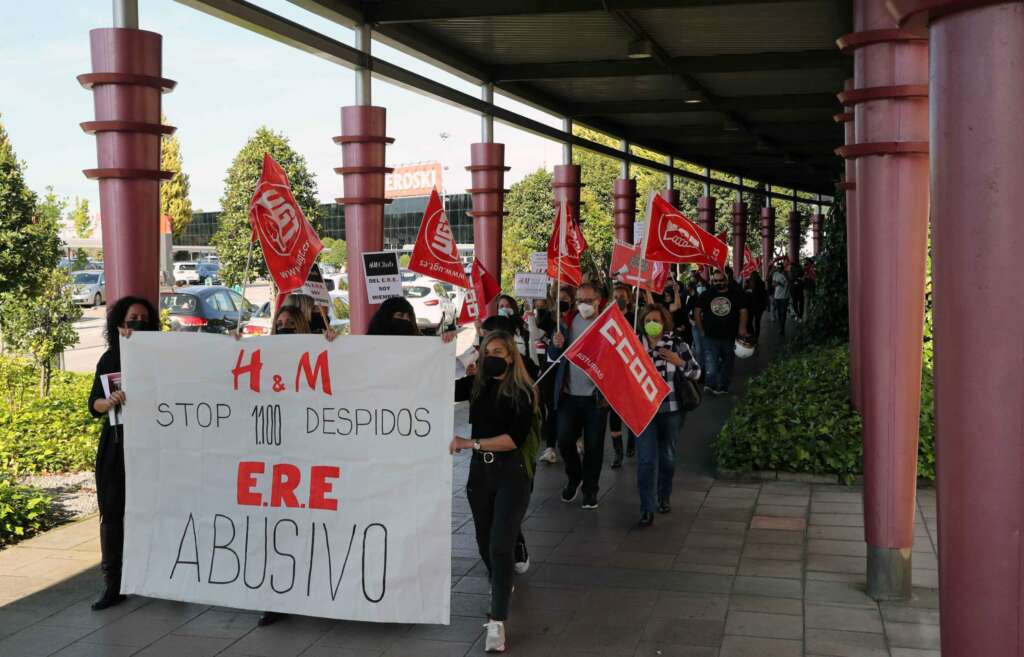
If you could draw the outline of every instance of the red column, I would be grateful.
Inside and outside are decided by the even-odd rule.
[[[928,226],[928,70],[927,43],[897,30],[882,0],[854,0],[854,24],[857,32],[838,39],[841,49],[855,52],[855,89],[841,94],[842,103],[854,106],[856,144],[842,147],[844,156],[856,158],[860,285],[863,410],[865,536],[868,544],[867,593],[876,599],[907,598],[911,591],[911,550],[913,546],[924,302],[925,263]]]
[[[659,193],[660,196],[667,201],[674,207],[678,209],[680,196],[680,190],[666,188]]]
[[[862,391],[862,350],[860,340],[860,291],[859,224],[857,209],[856,181],[856,160],[850,157],[845,159],[845,179],[837,185],[837,190],[844,192],[845,198],[848,262],[848,319],[850,342],[850,378],[851,404],[858,410],[863,410]],[[849,106],[845,112],[834,116],[835,121],[844,123],[845,147],[856,144],[853,107]],[[844,91],[853,91],[855,81],[847,79],[844,86]],[[842,155],[841,149],[837,149],[836,153]]]
[[[614,199],[614,226],[616,239],[631,244],[635,241],[633,235],[635,219],[637,193],[636,188],[636,179],[620,178],[614,181],[613,195]]]
[[[387,144],[393,143],[394,139],[386,136],[386,108],[367,105],[341,107],[342,136],[334,138],[335,143],[341,144],[343,166],[334,170],[343,176],[344,197],[337,198],[335,202],[345,205],[345,222],[351,330],[351,334],[365,334],[371,317],[378,307],[369,303],[366,290],[362,258],[363,253],[383,250],[383,226],[384,204],[390,202],[384,195],[384,176],[393,169],[385,167],[385,152]]]
[[[1019,265],[1024,236],[1020,216],[1024,201],[1019,169],[1024,158],[1024,117],[1016,107],[1024,94],[1019,62],[1024,61],[1024,7],[1019,2],[987,3],[937,2],[892,0],[900,20],[930,24],[931,154],[935,359],[936,431],[942,653],[948,657],[1024,655],[1024,571],[1021,554],[1024,531],[1024,471],[1021,466],[1024,449],[1024,339],[1024,306],[1019,301]]]
[[[762,276],[771,290],[771,285],[769,277],[773,262],[774,253],[775,231],[775,211],[774,207],[768,206],[762,208],[760,214],[760,225],[762,241],[762,255],[761,272]]]
[[[800,214],[795,209],[789,212],[788,221],[788,229],[789,235],[787,256],[792,263],[798,263],[800,260],[800,250],[802,234],[802,224]]]
[[[504,172],[510,169],[504,165],[504,144],[488,142],[471,144],[471,165],[465,168],[471,172],[472,188],[466,190],[472,195],[473,209],[469,214],[473,217],[474,233],[474,251],[476,257],[487,271],[497,280],[501,281],[502,228],[504,214]],[[496,300],[488,308],[487,316],[496,312]]]
[[[173,132],[174,128],[161,125],[161,94],[174,88],[175,82],[162,78],[162,36],[156,33],[136,29],[104,28],[90,31],[92,73],[78,76],[80,84],[94,93],[95,120],[80,124],[84,131],[97,136],[98,168],[83,171],[88,178],[99,180],[100,206],[107,297],[112,301],[128,295],[144,297],[159,308],[159,185],[161,179],[168,179],[174,174],[160,171],[160,137]]]
[[[715,224],[716,202],[715,197],[703,196],[698,198],[698,225],[711,234],[715,234]]]
[[[811,215],[811,230],[812,252],[812,257],[816,257],[820,254],[821,248],[822,236],[823,214],[816,213]]]
[[[732,210],[732,263],[733,275],[736,280],[739,280],[743,266],[743,257],[746,240],[747,222],[747,213],[748,207],[746,203],[737,201],[733,203]]]
[[[554,206],[556,210],[562,201],[566,201],[571,216],[579,218],[581,182],[581,165],[563,164],[554,166],[553,183]]]

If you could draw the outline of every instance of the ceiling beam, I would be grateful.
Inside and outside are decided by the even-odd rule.
[[[838,102],[834,94],[797,94],[763,95],[732,97],[717,97],[715,107],[703,102],[693,102],[697,98],[683,99],[636,100],[605,101],[576,104],[572,107],[570,112],[573,117],[600,116],[622,114],[639,114],[689,112],[716,112],[720,109],[745,110],[790,109],[826,109],[839,108]]]
[[[835,69],[852,70],[852,59],[835,49],[792,52],[770,52],[750,54],[679,57],[670,59],[667,68],[657,61],[624,59],[620,60],[514,64],[494,67],[494,82],[576,78],[615,77],[628,77],[656,75],[753,72],[785,70]]]
[[[757,4],[786,2],[791,0],[557,0],[443,0],[388,0],[384,2],[365,2],[364,9],[367,19],[374,23],[405,23],[440,20],[482,18],[536,14],[645,10],[650,9],[728,6],[738,4]],[[328,4],[333,0],[316,0]]]

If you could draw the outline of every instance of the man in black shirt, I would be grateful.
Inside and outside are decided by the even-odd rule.
[[[698,301],[695,313],[697,327],[703,337],[704,368],[706,379],[705,389],[716,394],[727,394],[730,382],[734,359],[734,344],[737,336],[748,336],[748,300],[746,294],[730,285],[728,280],[723,272],[717,270],[711,277],[711,288],[702,295]]]

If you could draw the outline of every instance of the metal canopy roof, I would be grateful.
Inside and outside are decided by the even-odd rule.
[[[493,82],[495,89],[530,104],[667,155],[762,182],[830,195],[841,164],[832,151],[843,142],[843,130],[831,117],[841,110],[835,96],[852,72],[852,59],[839,54],[834,39],[852,30],[851,4],[846,0],[368,0],[290,0],[305,9],[349,26],[370,22],[377,38],[475,82]],[[240,24],[239,0],[178,0]],[[628,58],[631,42],[644,42],[650,58]],[[428,91],[469,107],[464,99]],[[384,62],[372,61],[374,73],[381,74]],[[267,25],[248,26],[268,34]]]

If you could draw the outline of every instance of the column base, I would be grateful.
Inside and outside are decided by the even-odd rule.
[[[912,597],[912,548],[890,548],[873,546],[869,544],[867,548],[867,595],[878,601],[899,600],[905,600]]]

